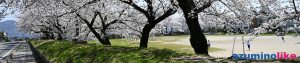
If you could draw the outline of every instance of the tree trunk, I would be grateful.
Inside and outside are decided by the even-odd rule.
[[[109,37],[106,32],[107,28],[105,26],[101,31],[104,36],[103,38],[102,36],[103,43],[111,45],[109,38]]]
[[[147,47],[150,31],[151,33],[152,28],[154,28],[154,26],[150,24],[146,24],[143,29],[142,32],[142,36],[140,42],[140,48],[147,48],[148,46]]]
[[[172,15],[177,12],[177,11],[172,8],[170,8],[164,13],[163,14],[163,15],[157,18],[156,17],[155,13],[156,14],[157,14],[156,11],[153,10],[154,7],[152,3],[155,3],[150,0],[146,2],[147,4],[147,10],[142,9],[142,7],[141,7],[136,4],[131,0],[127,1],[119,0],[122,1],[124,3],[125,3],[131,6],[138,11],[144,14],[145,16],[146,18],[147,16],[148,22],[147,20],[148,24],[145,25],[142,31],[142,36],[140,42],[140,48],[147,48],[148,40],[150,32],[155,26],[155,25],[171,15]]]
[[[78,37],[79,37],[80,31],[79,22],[80,21],[76,20],[75,28],[76,26],[75,30],[75,34],[74,37]],[[76,38],[78,39],[80,38]]]
[[[103,39],[105,44],[107,44],[111,45],[110,41],[108,36],[105,36],[104,39]]]
[[[203,54],[208,55],[208,48],[207,41],[201,29],[200,25],[198,21],[198,13],[193,10],[197,7],[196,6],[193,1],[194,0],[177,0],[179,4],[179,7],[183,10],[186,21],[187,24],[190,32],[190,41],[191,45],[193,48],[196,54]],[[202,8],[201,10],[203,10]]]
[[[173,29],[175,29],[171,27],[169,34],[170,36],[173,35]]]
[[[190,42],[192,46],[193,47],[196,54],[208,54],[208,49],[206,37],[204,35],[199,24],[198,19],[199,18],[194,18],[199,16],[197,14],[193,14],[194,17],[190,17],[186,16],[186,22],[189,28],[191,36],[190,34]]]
[[[57,41],[58,40],[63,40],[62,33],[58,33]]]
[[[112,44],[108,41],[110,40],[103,40],[98,32],[94,29],[93,28],[92,26],[88,25],[88,27],[90,30],[95,36],[101,44],[106,45],[110,45]]]
[[[88,20],[81,17],[81,15],[77,14],[76,14],[81,20],[85,22],[87,26],[91,33],[92,32],[94,35],[102,45],[111,45],[110,40],[109,42],[109,38],[105,32],[105,30],[108,28],[104,26],[106,24],[102,24],[103,26],[103,30],[102,28],[101,33],[103,33],[104,37],[103,37],[97,32],[93,26],[95,20],[97,16],[97,15],[101,16],[99,12],[99,15],[98,12],[95,12],[95,13],[91,21],[91,22],[90,24]]]
[[[297,15],[296,18],[299,22],[300,20],[300,18],[298,14],[299,14],[299,13],[296,6],[295,0],[291,1],[293,2],[293,6],[296,14]]]
[[[53,34],[53,33],[46,31],[42,31],[43,36],[40,38],[48,40],[51,39],[55,39],[54,35]]]

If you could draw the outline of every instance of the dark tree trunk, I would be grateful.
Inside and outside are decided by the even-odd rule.
[[[93,28],[92,26],[88,26],[88,27],[90,30],[95,36],[101,44],[106,45],[111,45],[111,44],[108,39],[109,38],[106,38],[107,40],[101,38],[100,34],[94,29]]]
[[[177,0],[179,4],[179,7],[183,10],[186,21],[187,24],[190,31],[190,41],[191,45],[193,48],[196,54],[204,54],[208,55],[208,48],[207,41],[201,29],[200,25],[198,21],[198,13],[211,5],[211,1],[209,4],[206,4],[199,8],[196,8],[196,6],[193,1],[194,0]]]
[[[193,17],[191,17],[185,16],[187,25],[188,25],[190,32],[191,36],[190,34],[190,42],[192,46],[193,47],[196,54],[208,54],[208,49],[206,37],[204,35],[199,24],[198,19],[199,18],[194,18],[199,16],[197,15],[199,14],[194,14],[191,16],[195,16]]]
[[[97,15],[101,15],[97,12],[96,11],[91,21],[91,22],[90,24],[88,20],[81,17],[81,15],[77,14],[76,13],[77,17],[78,17],[83,21],[85,22],[88,28],[94,35],[102,45],[111,45],[110,40],[109,42],[109,38],[105,32],[105,30],[106,30],[108,26],[105,26],[105,24],[101,24],[103,25],[103,30],[102,28],[101,33],[103,33],[104,37],[101,36],[96,30],[93,26],[94,23],[97,16]],[[101,19],[103,18],[101,17],[100,17]]]
[[[164,12],[162,16],[156,18],[155,15],[156,13],[157,12],[152,9],[154,8],[152,2],[153,4],[152,0],[146,0],[147,6],[147,10],[142,9],[141,7],[136,4],[131,0],[127,1],[119,0],[122,1],[124,3],[125,3],[133,7],[134,8],[138,11],[142,13],[146,16],[148,20],[148,21],[146,22],[150,24],[146,24],[143,29],[142,32],[142,36],[140,42],[140,48],[147,48],[148,40],[150,32],[155,26],[155,25],[171,15],[172,15],[178,11],[176,10],[175,10],[172,8],[168,9],[165,13]]]
[[[171,27],[170,30],[169,34],[170,36],[173,35],[173,29],[175,29]]]
[[[47,39],[55,39],[54,35],[55,34],[51,32],[47,32],[49,38]]]
[[[167,26],[165,26],[165,30],[164,35],[168,35],[168,30]]]
[[[103,35],[103,38],[102,36],[103,39],[102,38],[104,44],[111,45],[109,38],[109,37],[106,32],[107,28],[108,27],[104,27],[101,31]]]
[[[41,31],[43,34],[44,35],[40,38],[43,39],[47,40],[50,39],[55,39],[53,33],[46,31]]]
[[[46,32],[43,32],[42,30],[43,36],[42,34],[42,39],[50,39],[50,34]]]
[[[146,24],[143,29],[142,32],[142,36],[140,42],[140,48],[147,48],[148,46],[147,47],[148,41],[148,39],[151,31],[154,27],[154,25],[148,24]]]
[[[293,6],[296,14],[297,14],[296,18],[299,22],[300,20],[300,18],[298,14],[299,14],[299,13],[296,6],[295,0],[291,1],[293,2]]]
[[[74,37],[77,37],[78,37],[80,33],[79,22],[80,21],[76,20],[75,28],[76,26],[75,30],[75,34]],[[77,38],[77,39],[78,39],[79,38]]]
[[[111,45],[110,41],[108,36],[105,36],[107,37],[103,37],[105,38],[103,39],[105,44],[110,45]]]
[[[61,28],[61,24],[60,24],[58,19],[56,17],[56,21],[55,19],[56,23],[52,25],[56,28],[58,36],[57,35],[57,40],[63,40],[64,39],[63,35],[64,33],[63,29],[65,28]]]
[[[58,40],[63,40],[62,34],[60,33],[58,33],[57,41]]]

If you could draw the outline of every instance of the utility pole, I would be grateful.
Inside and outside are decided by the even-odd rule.
[[[244,37],[242,35],[242,39],[243,49],[243,54],[245,54],[245,50],[244,46],[245,42],[244,41]]]
[[[232,56],[234,52],[234,50],[235,43],[236,37],[235,35],[234,40],[232,51]]]

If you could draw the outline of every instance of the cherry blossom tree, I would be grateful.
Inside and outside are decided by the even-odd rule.
[[[149,0],[139,1],[127,0],[129,1],[123,0],[119,0],[122,1],[124,3],[125,3],[131,6],[135,9],[141,13],[147,18],[147,22],[144,26],[142,30],[142,34],[140,42],[140,48],[146,48],[148,47],[148,43],[149,35],[151,31],[159,22],[163,21],[163,20],[171,15],[173,15],[176,11],[177,10],[175,6],[172,5],[174,4],[172,0],[168,1],[170,0],[164,1],[166,0]],[[139,3],[141,4],[136,4]]]
[[[179,7],[181,8],[184,14],[185,20],[186,20],[186,24],[187,24],[191,35],[190,36],[190,41],[191,45],[193,48],[196,54],[204,54],[208,55],[208,51],[207,40],[205,36],[204,35],[199,23],[198,18],[198,14],[207,8],[210,7],[213,2],[214,1],[202,1],[186,0],[177,0],[178,2]]]

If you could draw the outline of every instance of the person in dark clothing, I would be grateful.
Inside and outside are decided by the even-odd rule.
[[[208,47],[210,47],[211,44],[209,40],[207,42]]]
[[[283,41],[284,43],[285,41],[285,40],[283,36],[281,36],[281,38]]]
[[[248,52],[249,50],[250,52],[250,45],[251,45],[250,41],[247,41]]]

